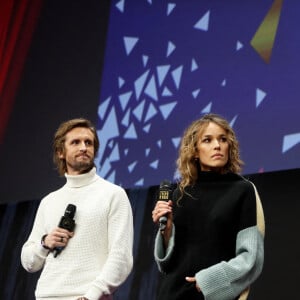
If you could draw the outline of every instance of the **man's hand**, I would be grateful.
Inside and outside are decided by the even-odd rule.
[[[44,243],[49,249],[53,249],[56,247],[64,247],[67,245],[69,238],[71,238],[74,234],[73,232],[69,232],[68,230],[57,227],[53,231],[46,235],[45,240],[44,238]]]

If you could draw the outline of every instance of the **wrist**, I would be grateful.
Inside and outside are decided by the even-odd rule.
[[[42,236],[41,240],[41,244],[43,248],[48,250],[51,251],[51,247],[50,249],[45,243],[45,240],[47,236],[47,234],[46,234]]]

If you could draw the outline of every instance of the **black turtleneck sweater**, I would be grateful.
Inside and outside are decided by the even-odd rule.
[[[168,248],[164,252],[161,234],[157,235],[155,247],[155,257],[159,267],[163,274],[159,289],[158,300],[184,300],[203,299],[216,300],[237,299],[241,292],[260,275],[263,262],[263,238],[257,227],[257,210],[255,190],[253,184],[237,174],[229,173],[224,175],[212,172],[200,172],[199,177],[195,185],[187,187],[184,196],[178,201],[179,192],[175,190],[173,198],[174,224],[172,235]],[[185,280],[186,276],[195,277],[202,291],[200,294],[196,289],[194,283],[190,283]]]

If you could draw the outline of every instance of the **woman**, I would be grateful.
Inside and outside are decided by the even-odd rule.
[[[152,213],[153,222],[157,223],[161,217],[166,215],[168,219],[166,227],[163,231],[159,231],[156,237],[154,254],[159,270],[163,273],[158,294],[158,300],[190,300],[197,299],[216,300],[247,299],[250,284],[254,282],[262,270],[264,255],[263,241],[264,237],[264,218],[261,203],[255,187],[252,183],[239,175],[242,163],[239,157],[238,141],[233,130],[225,119],[215,114],[209,114],[193,122],[187,129],[182,138],[177,165],[181,178],[177,188],[173,194],[173,201],[158,201]]]

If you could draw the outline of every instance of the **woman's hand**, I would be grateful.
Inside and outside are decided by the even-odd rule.
[[[157,202],[152,212],[152,218],[154,223],[158,224],[159,220],[162,216],[166,216],[167,217],[167,221],[166,226],[161,232],[164,238],[164,244],[165,248],[167,248],[172,231],[173,216],[172,211],[172,207],[173,203],[170,199],[169,201],[157,201]]]
[[[185,277],[186,281],[190,282],[191,283],[195,283],[195,286],[198,292],[201,292],[201,290],[199,286],[198,286],[196,282],[196,278],[194,277]]]
[[[152,216],[153,222],[157,224],[159,221],[160,217],[165,216],[165,214],[168,218],[169,220],[169,217],[173,217],[171,216],[172,210],[172,201],[170,200],[168,201],[157,201],[157,202],[152,212]]]

